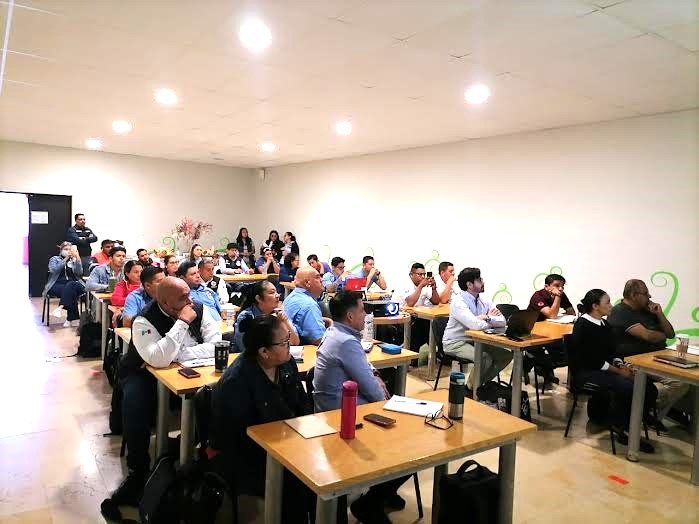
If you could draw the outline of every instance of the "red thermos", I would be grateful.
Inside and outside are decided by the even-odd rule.
[[[344,439],[351,439],[355,438],[356,410],[357,402],[358,386],[356,382],[352,381],[344,381],[342,387],[341,421],[340,436]]]

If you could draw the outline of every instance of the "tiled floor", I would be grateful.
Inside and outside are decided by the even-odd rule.
[[[0,356],[4,370],[0,384],[0,523],[87,523],[104,522],[99,513],[99,503],[121,480],[123,469],[119,456],[120,439],[105,437],[111,391],[97,361],[81,361],[65,356],[75,353],[77,341],[74,329],[63,329],[55,318],[50,329],[40,326],[41,302],[37,299],[30,301],[17,292],[17,300],[0,304],[3,326],[0,332]],[[564,421],[571,402],[562,386],[544,396],[542,404],[543,416],[534,416],[540,431],[520,442],[517,452],[515,523],[535,524],[552,522],[579,523],[698,523],[699,519],[699,489],[688,484],[692,450],[689,433],[674,426],[669,436],[652,437],[657,450],[655,455],[644,455],[641,463],[630,463],[625,458],[625,447],[618,446],[619,456],[611,455],[608,433],[591,431],[588,426],[584,406],[580,407],[568,440],[563,438]],[[406,523],[418,521],[412,483],[406,483],[400,493],[409,501],[406,510],[390,514],[393,523]],[[431,519],[431,471],[423,471],[420,476],[426,523]],[[492,451],[474,457],[495,471],[497,467],[497,451]],[[408,394],[428,389],[431,385],[409,376]],[[609,480],[611,474],[629,481],[625,486]],[[533,407],[533,391],[529,389]]]

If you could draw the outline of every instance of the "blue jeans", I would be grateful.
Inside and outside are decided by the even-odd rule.
[[[51,296],[59,297],[60,299],[59,305],[63,306],[67,313],[67,321],[79,320],[78,305],[80,296],[85,292],[85,288],[82,282],[73,280],[65,281],[57,281],[47,293]]]

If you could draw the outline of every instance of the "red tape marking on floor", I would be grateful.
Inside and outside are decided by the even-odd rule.
[[[627,480],[615,475],[612,475],[608,476],[609,481],[610,480],[618,483],[622,485],[625,485],[629,483]]]

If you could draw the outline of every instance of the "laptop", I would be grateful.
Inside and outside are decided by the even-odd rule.
[[[362,277],[348,277],[345,282],[344,289],[348,291],[360,291],[366,284],[366,278]]]
[[[539,317],[539,311],[521,310],[513,313],[509,318],[506,327],[502,328],[487,329],[483,331],[488,334],[494,334],[501,335],[514,340],[528,340],[538,338],[546,338],[531,333],[532,330]]]

